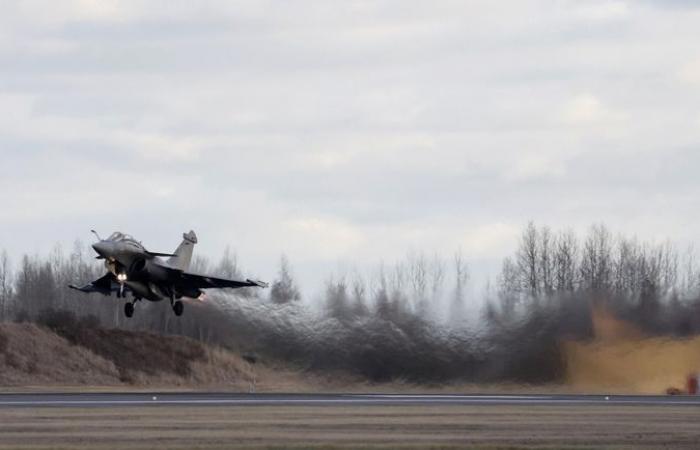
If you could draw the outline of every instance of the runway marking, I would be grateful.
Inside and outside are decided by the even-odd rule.
[[[700,398],[669,399],[662,397],[619,398],[609,397],[609,400],[602,396],[592,396],[588,398],[579,398],[548,396],[517,396],[497,395],[493,396],[473,395],[425,395],[379,394],[375,395],[347,394],[332,398],[220,398],[208,399],[204,398],[162,399],[143,398],[127,399],[87,399],[81,400],[59,399],[13,400],[0,400],[0,406],[114,406],[203,405],[239,405],[243,406],[266,405],[330,405],[355,404],[372,405],[415,404],[428,406],[432,404],[475,405],[559,405],[564,404],[593,405],[597,404],[610,405],[677,405],[700,406]]]
[[[540,396],[496,395],[456,395],[424,394],[376,394],[372,395],[368,395],[368,398],[378,398],[401,399],[459,399],[472,400],[491,399],[530,400],[540,400],[552,399],[552,396]],[[353,396],[361,396],[361,394],[353,394]]]
[[[148,399],[140,400],[52,400],[0,401],[0,406],[41,405],[144,405],[167,404],[201,404],[205,405],[226,404],[243,404],[247,405],[264,404],[300,404],[321,403],[332,404],[355,403],[369,404],[374,403],[378,404],[399,403],[451,403],[455,404],[487,402],[500,403],[516,403],[503,399],[464,399],[463,403],[456,399],[443,399],[437,398],[422,402],[418,399],[402,398],[393,399],[357,398],[337,398],[334,399],[211,399],[152,400]]]

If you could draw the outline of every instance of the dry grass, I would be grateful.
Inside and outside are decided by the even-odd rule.
[[[46,328],[31,324],[2,323],[0,327],[0,391],[60,391],[193,390],[249,391],[254,377],[257,392],[527,392],[552,391],[553,387],[493,386],[461,384],[426,386],[395,381],[391,383],[371,384],[359,378],[337,373],[321,374],[293,370],[287,367],[258,363],[254,368],[237,354],[220,348],[208,347],[194,340],[177,336],[162,336],[149,333],[93,328],[75,329],[64,337]]]
[[[670,386],[683,387],[686,374],[700,369],[700,338],[681,340],[642,337],[608,319],[606,332],[599,333],[598,340],[589,343],[565,342],[563,346],[567,370],[565,383],[560,385],[474,384],[456,382],[448,384],[418,385],[397,380],[390,383],[373,384],[359,378],[340,373],[309,373],[263,362],[253,367],[234,352],[207,346],[186,337],[156,335],[151,333],[83,327],[62,335],[33,324],[0,323],[0,391],[54,390],[117,390],[198,390],[249,391],[254,377],[257,392],[309,392],[478,393],[642,393],[661,394]]]
[[[0,385],[5,390],[14,390],[32,386],[48,386],[66,388],[73,386],[106,386],[120,388],[149,388],[165,386],[172,388],[217,387],[236,390],[248,390],[253,374],[253,368],[237,354],[217,348],[208,347],[192,339],[176,336],[162,336],[149,333],[93,328],[85,328],[64,337],[48,329],[32,324],[2,323],[0,327]],[[276,370],[271,379],[279,379],[284,375]],[[264,366],[257,370],[264,374],[273,372]],[[298,379],[290,373],[289,380]]]
[[[119,384],[119,373],[114,363],[97,355],[85,348],[73,346],[65,339],[50,331],[32,324],[7,324],[0,324],[0,384],[7,386],[23,384]]]
[[[659,407],[647,408],[636,407],[466,406],[405,407],[365,406],[279,407],[258,406],[250,407],[174,408],[169,407],[62,409],[0,409],[0,448],[203,448],[490,448],[517,449],[550,448],[564,449],[647,448],[695,449],[700,439],[700,411],[694,408]]]

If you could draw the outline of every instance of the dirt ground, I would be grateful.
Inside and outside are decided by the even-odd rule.
[[[0,409],[0,448],[60,449],[65,448],[243,448],[247,449],[294,448],[393,448],[546,449],[696,449],[700,440],[700,410],[692,407],[554,406],[451,406],[428,407],[337,406],[168,408],[164,407],[119,408],[24,408]]]

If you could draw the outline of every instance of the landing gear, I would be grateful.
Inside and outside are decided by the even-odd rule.
[[[141,300],[141,297],[138,297],[134,296],[133,302],[129,302],[125,303],[124,308],[125,317],[130,318],[133,316],[135,309],[135,303]],[[121,297],[126,298],[127,297],[126,293],[124,293]]]
[[[176,316],[178,316],[178,317],[182,315],[184,310],[184,305],[182,301],[176,300],[176,295],[174,291],[170,291],[170,300],[171,306]]]
[[[130,302],[126,302],[124,306],[124,311],[125,315],[127,318],[131,318],[133,316],[134,312],[134,303]]]

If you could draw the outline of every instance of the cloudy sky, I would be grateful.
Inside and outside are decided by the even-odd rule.
[[[366,266],[396,259],[415,249],[448,254],[461,247],[476,267],[490,267],[511,251],[526,221],[584,230],[593,222],[605,221],[613,230],[650,238],[700,243],[700,15],[694,1],[293,1],[46,1],[3,1],[0,30],[0,243],[16,260],[23,253],[45,253],[58,241],[68,249],[77,237],[89,242],[91,227],[107,234],[116,228],[135,235],[154,251],[172,251],[184,230],[195,229],[200,236],[200,252],[217,258],[226,244],[235,248],[242,264],[264,280],[273,278],[280,253],[287,253],[305,288],[312,290],[327,273],[343,266]]]

